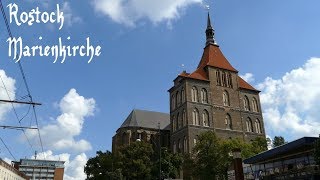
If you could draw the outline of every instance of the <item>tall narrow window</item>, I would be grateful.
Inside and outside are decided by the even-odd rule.
[[[204,103],[208,103],[208,99],[207,90],[203,88],[201,91],[201,102]]]
[[[194,109],[192,113],[193,121],[193,125],[200,125],[199,120],[199,113],[197,109]]]
[[[179,93],[179,91],[177,91],[176,94],[176,106],[177,108],[180,104],[180,102],[181,98],[180,100],[181,97]]]
[[[185,93],[184,88],[182,88],[181,93],[181,103],[184,103],[185,101]]]
[[[173,152],[175,155],[176,151],[176,143],[177,142],[173,141]]]
[[[187,142],[187,138],[185,136],[184,138],[184,144],[183,142],[184,146],[184,153],[188,152],[187,151],[187,146],[188,146]]]
[[[192,101],[194,102],[198,102],[198,91],[196,87],[192,87],[191,94],[192,92]]]
[[[232,129],[232,122],[231,117],[228,113],[225,118],[225,121],[226,129]]]
[[[259,112],[258,105],[256,98],[253,98],[252,103],[252,108],[254,112]]]
[[[176,129],[175,116],[172,116],[172,125],[173,133]]]
[[[194,138],[193,143],[195,147],[197,143],[197,139]]]
[[[259,119],[256,119],[255,124],[256,133],[262,133],[261,129],[261,125]]]
[[[219,70],[216,71],[217,85],[221,86],[221,75]]]
[[[249,104],[249,100],[247,96],[244,96],[243,100],[244,108],[245,111],[249,111],[250,109]]]
[[[183,125],[181,126],[186,126],[187,124],[187,119],[185,110],[183,110],[182,118],[183,120],[182,121]]]
[[[223,105],[226,106],[230,106],[229,95],[227,91],[224,91],[223,94]]]
[[[178,141],[178,152],[180,153],[182,149],[182,145],[180,139]]]
[[[222,72],[222,86],[226,86],[225,87],[227,86],[226,79],[226,73],[224,72]]]
[[[227,77],[228,81],[227,84],[228,82],[228,87],[232,88],[233,87],[232,82],[232,77],[230,71],[228,74],[228,79]]]
[[[180,125],[181,127],[180,122],[180,117],[178,112],[176,120],[176,125],[177,129],[180,129]]]
[[[210,126],[209,121],[209,114],[207,110],[204,110],[202,114],[202,116],[203,126],[207,126],[206,127]]]
[[[252,132],[253,131],[252,128],[252,122],[250,118],[247,118],[246,123],[246,131],[248,132]]]
[[[171,102],[172,110],[176,109],[175,108],[175,103],[176,105],[175,100],[175,95],[172,95],[171,98]]]

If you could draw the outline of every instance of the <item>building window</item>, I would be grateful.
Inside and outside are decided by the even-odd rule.
[[[197,142],[197,139],[194,138],[193,141],[194,146],[196,146]]]
[[[201,91],[201,102],[204,103],[208,103],[208,99],[207,90],[203,88]]]
[[[181,124],[180,126],[180,119],[179,114],[178,112],[176,120],[176,124],[177,130],[180,129]]]
[[[226,106],[230,106],[229,95],[227,91],[224,91],[223,94],[223,105]]]
[[[184,87],[181,91],[181,103],[184,103],[185,101],[185,94]]]
[[[179,98],[181,98],[178,90],[176,93],[176,107],[178,107],[179,106],[181,102],[180,101],[181,99]]]
[[[216,71],[217,85],[221,86],[221,75],[219,70]]]
[[[176,96],[172,95],[171,100],[171,106],[173,111],[175,108],[175,103],[176,105],[175,101],[175,97]]]
[[[253,132],[252,127],[252,122],[250,118],[247,118],[246,123],[246,131],[249,132]]]
[[[183,121],[182,119],[183,126],[186,126],[187,124],[187,119],[186,112],[184,109],[182,115]]]
[[[259,112],[258,105],[256,98],[253,98],[252,103],[252,108],[254,112]]]
[[[226,73],[224,72],[222,72],[222,86],[227,87],[226,78]]]
[[[210,126],[209,121],[209,114],[207,110],[204,110],[202,114],[203,127],[204,126],[209,127]]]
[[[255,124],[256,133],[260,133],[258,134],[262,133],[261,129],[261,125],[259,119],[256,119]]]
[[[192,87],[191,94],[192,92],[192,102],[198,102],[198,91],[196,87]]]
[[[228,113],[225,118],[225,121],[226,129],[232,129],[232,122],[231,117]]]
[[[250,109],[249,104],[249,100],[247,96],[244,96],[243,102],[244,106],[244,110],[247,111],[251,110]]]
[[[176,143],[177,142],[173,141],[173,153],[176,153]]]
[[[180,139],[178,141],[178,152],[180,153],[182,149],[182,145]]]
[[[230,72],[229,71],[227,79],[227,83],[228,87],[232,88],[233,87],[232,82],[232,76]]]
[[[187,139],[188,138],[184,137],[184,151],[186,154],[187,150]]]
[[[176,129],[175,116],[172,116],[172,125],[173,133]]]
[[[194,109],[192,113],[193,121],[193,125],[200,125],[199,120],[199,113],[197,109]]]

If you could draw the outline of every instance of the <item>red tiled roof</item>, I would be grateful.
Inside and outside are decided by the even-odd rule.
[[[239,88],[250,90],[256,91],[260,92],[260,91],[256,89],[244,80],[239,76],[238,75],[239,83]]]

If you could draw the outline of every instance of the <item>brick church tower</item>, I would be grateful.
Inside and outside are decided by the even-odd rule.
[[[206,42],[202,57],[196,70],[192,73],[182,72],[174,81],[174,86],[169,89],[170,97],[170,114],[171,136],[171,144],[173,152],[191,152],[197,141],[197,135],[204,131],[213,130],[221,138],[238,138],[249,141],[259,136],[265,137],[265,132],[259,96],[259,91],[252,86],[240,77],[237,70],[230,64],[221,51],[214,38],[214,29],[212,28],[209,13],[208,15],[206,33]]]

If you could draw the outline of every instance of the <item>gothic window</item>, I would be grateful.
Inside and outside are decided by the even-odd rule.
[[[180,97],[181,98],[178,90],[176,93],[176,106],[177,108],[180,104],[180,99],[181,101]]]
[[[194,146],[196,146],[197,142],[197,139],[194,138],[193,141]]]
[[[226,73],[224,72],[222,72],[222,86],[226,87],[227,86],[226,79]]]
[[[183,142],[184,146],[184,151],[186,154],[187,150],[187,139],[188,138],[184,137],[184,144]]]
[[[200,125],[199,120],[199,113],[197,109],[194,109],[192,113],[193,121],[193,125]]]
[[[250,118],[247,118],[246,123],[246,131],[249,132],[253,132],[252,127],[252,122]]]
[[[177,142],[173,141],[173,153],[176,153],[176,143]]]
[[[232,77],[230,71],[228,74],[228,79],[227,77],[228,81],[228,87],[232,88],[233,87],[232,82]]]
[[[256,119],[255,124],[256,133],[262,133],[261,129],[261,125],[259,119]]]
[[[172,128],[174,132],[176,129],[175,116],[172,116]]]
[[[180,121],[179,113],[178,112],[176,120],[176,124],[177,130],[180,129],[181,126]]]
[[[185,110],[183,110],[182,119],[182,123],[183,125],[181,126],[186,126],[187,125],[187,121],[186,114]]]
[[[244,96],[243,101],[244,105],[244,109],[245,111],[249,111],[250,109],[249,104],[249,100],[247,96]]]
[[[207,110],[204,110],[202,114],[202,116],[203,126],[207,126],[206,127],[210,126],[209,121],[209,114]]]
[[[257,101],[254,97],[252,101],[252,110],[255,112],[259,112]]]
[[[225,118],[225,121],[226,129],[232,129],[232,122],[231,118],[229,114],[227,114]]]
[[[175,108],[175,104],[176,104],[175,100],[175,96],[173,94],[171,98],[172,102],[171,101],[172,110],[176,109]]]
[[[201,91],[201,102],[204,103],[208,103],[208,99],[207,90],[203,88]]]
[[[224,91],[223,94],[223,105],[226,106],[230,106],[229,95],[227,91]]]
[[[221,75],[219,70],[216,71],[217,85],[221,86]]]
[[[192,102],[198,102],[198,91],[196,87],[192,87],[191,94],[192,92]]]
[[[181,91],[181,103],[184,103],[185,101],[185,92],[183,88]]]
[[[180,153],[182,149],[182,144],[179,138],[178,143],[178,152]]]

